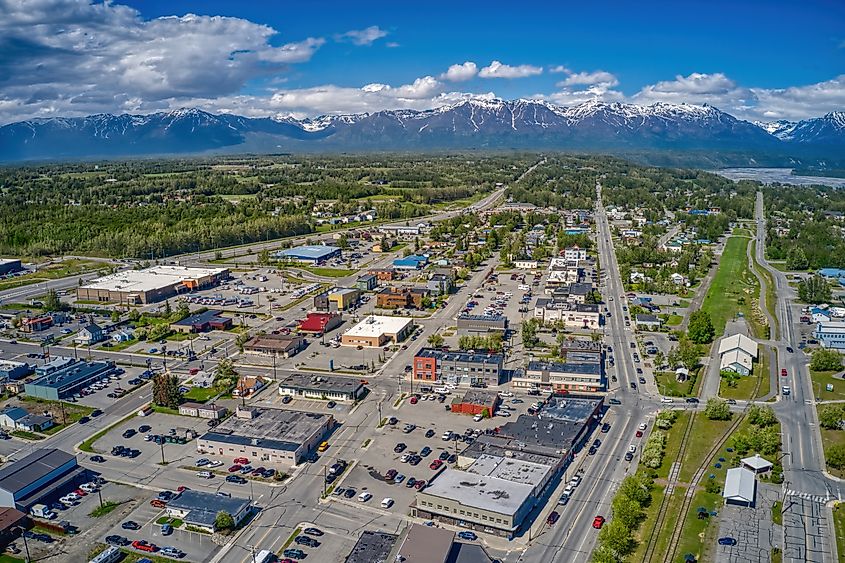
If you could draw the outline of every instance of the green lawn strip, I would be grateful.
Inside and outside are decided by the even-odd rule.
[[[760,384],[757,392],[754,398],[761,398],[766,396],[771,390],[771,370],[769,364],[770,359],[767,347],[761,347],[759,357],[759,361],[757,365],[755,365],[755,373],[758,373],[758,377],[760,377]]]
[[[845,503],[839,502],[834,507],[832,511],[833,515],[833,523],[837,546],[837,550],[841,559],[845,554]]]
[[[357,269],[328,268],[324,267],[297,266],[297,268],[307,271],[317,276],[339,278],[350,276],[358,272]]]
[[[655,378],[661,395],[673,397],[685,397],[692,396],[694,382],[692,379],[678,383],[675,372],[655,372]]]
[[[89,513],[89,517],[96,518],[103,516],[108,514],[118,507],[121,503],[114,501],[105,501],[102,505],[95,508]]]
[[[33,441],[37,441],[45,439],[45,436],[31,432],[23,430],[15,430],[11,432],[11,435],[23,439]]]
[[[24,563],[25,560],[8,555],[4,554],[3,554],[1,555],[0,556],[0,563]]]
[[[0,281],[0,290],[12,289],[46,281],[53,280],[84,273],[95,270],[95,266],[104,267],[104,265],[94,261],[73,259],[75,260],[67,260],[57,264],[50,265],[30,274],[26,274],[9,279]]]
[[[774,502],[771,509],[772,515],[772,519],[774,524],[783,525],[782,518],[783,517],[782,510],[782,501],[779,500]]]
[[[693,475],[704,460],[704,457],[716,441],[721,438],[724,433],[731,425],[731,421],[710,420],[704,416],[698,416],[694,423],[694,427],[689,437],[689,442],[685,450],[679,475],[679,480],[686,483],[690,481]]]
[[[110,431],[127,421],[137,416],[137,412],[133,412],[127,416],[95,434],[78,445],[80,450],[90,453],[97,453],[93,446],[94,443]]]
[[[718,338],[724,333],[726,322],[740,312],[753,324],[751,304],[752,299],[759,295],[759,283],[753,273],[749,271],[746,252],[748,240],[740,237],[730,237],[721,256],[718,270],[702,303],[702,309],[710,314]]]
[[[677,326],[681,324],[683,320],[682,316],[674,314],[670,314],[666,320],[665,324],[669,326]]]
[[[810,374],[813,385],[813,392],[816,398],[826,401],[829,400],[845,400],[845,381],[831,377],[838,372],[832,371],[818,371],[810,370]],[[827,391],[827,384],[833,385],[833,391]]]
[[[845,431],[841,430],[831,430],[820,427],[823,447],[825,451],[825,457],[827,454],[827,449],[831,446],[836,445],[845,446]],[[845,470],[841,469],[837,469],[827,466],[828,472],[839,478],[845,478]]]
[[[168,517],[169,516],[163,516],[156,520],[156,524],[160,525],[169,524],[175,528],[178,528],[182,526],[183,522],[181,519]]]
[[[719,396],[726,399],[748,400],[752,398],[757,381],[757,377],[753,374],[748,376],[740,376],[736,381],[736,386],[729,386],[724,378],[720,378],[720,385]],[[759,368],[759,364],[755,364],[754,370],[755,374]]]
[[[281,555],[283,551],[291,545],[296,537],[300,534],[301,528],[296,528],[288,538],[279,551],[277,555]]]
[[[106,351],[115,352],[122,351],[140,342],[137,339],[133,338],[126,341],[116,343],[112,342],[112,347],[103,347],[103,350]]]
[[[198,387],[193,387],[182,396],[187,400],[201,403],[205,403],[209,400],[217,395],[219,391],[213,387],[206,388]]]
[[[774,326],[770,334],[773,338],[779,331],[779,321],[776,310],[777,299],[773,277],[770,271],[760,265],[756,258],[756,241],[752,241],[752,257],[755,270],[764,278],[766,287],[765,292],[766,308],[770,316],[773,320]]]
[[[783,554],[781,550],[774,546],[771,550],[770,559],[770,563],[782,563],[783,559]]]
[[[709,553],[715,546],[718,533],[718,524],[714,518],[698,518],[698,508],[702,507],[710,511],[720,511],[724,503],[721,494],[709,493],[703,490],[698,490],[695,494],[688,510],[675,555],[675,561],[682,561],[683,556],[688,553],[695,555],[698,561],[710,561]]]

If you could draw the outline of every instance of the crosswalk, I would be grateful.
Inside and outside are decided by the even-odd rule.
[[[816,495],[799,491],[796,491],[791,489],[787,489],[786,496],[797,497],[822,504],[825,504],[831,500],[835,500],[835,497],[828,495],[823,496],[821,495]]]

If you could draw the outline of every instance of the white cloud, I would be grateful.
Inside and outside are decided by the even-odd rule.
[[[478,66],[473,62],[467,61],[463,63],[451,65],[446,72],[440,75],[440,78],[446,80],[454,82],[466,81],[474,77],[478,74]]]
[[[544,68],[525,64],[524,65],[512,66],[502,63],[494,59],[489,66],[483,68],[479,71],[478,76],[484,78],[519,78],[533,76],[542,74]]]
[[[582,85],[586,86],[600,84],[611,86],[617,86],[619,82],[615,75],[605,71],[599,70],[592,72],[569,73],[568,77],[556,85],[559,87]]]
[[[571,71],[566,66],[562,65],[557,65],[549,68],[549,72],[552,73],[562,73],[571,74]]]
[[[388,48],[396,48],[400,47],[400,43],[396,42],[388,42],[384,45]]]
[[[342,34],[335,36],[336,40],[341,41],[348,41],[359,46],[368,46],[377,40],[388,35],[388,32],[379,28],[378,26],[374,25],[361,30],[351,30]]]
[[[756,113],[766,119],[802,119],[819,116],[834,111],[842,111],[845,106],[845,73],[830,80],[804,86],[797,86],[780,89],[764,89],[754,88],[750,89],[757,101]]]

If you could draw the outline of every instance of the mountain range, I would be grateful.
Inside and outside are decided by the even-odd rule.
[[[469,99],[431,110],[389,110],[370,113],[325,116],[300,120],[289,117],[250,118],[228,114],[213,114],[192,108],[142,115],[99,114],[86,117],[33,119],[0,126],[0,160],[8,162],[27,160],[61,160],[212,153],[344,152],[479,149],[553,149],[609,152],[618,154],[674,152],[681,153],[719,152],[736,156],[734,164],[756,164],[777,162],[800,163],[843,160],[845,152],[845,112],[832,112],[822,117],[795,122],[779,121],[768,123],[742,121],[712,106],[659,103],[647,106],[593,101],[567,107],[536,100]]]

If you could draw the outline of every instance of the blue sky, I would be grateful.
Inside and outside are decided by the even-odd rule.
[[[248,115],[312,115],[399,108],[428,109],[470,96],[531,97],[566,106],[593,99],[644,104],[662,102],[708,103],[746,119],[801,119],[845,107],[845,2],[688,2],[630,2],[574,3],[454,2],[256,2],[131,0],[104,5],[85,0],[29,0],[23,8],[8,0],[0,0],[0,12],[10,16],[0,23],[0,77],[0,120],[5,122],[36,116],[158,111],[187,105]]]

